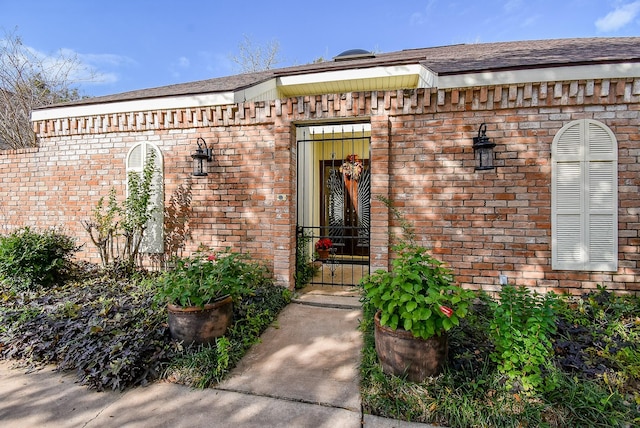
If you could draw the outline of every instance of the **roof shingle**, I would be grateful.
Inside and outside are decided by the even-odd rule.
[[[77,105],[105,103],[162,97],[235,91],[252,86],[278,76],[295,75],[339,70],[419,63],[440,75],[449,75],[483,71],[493,71],[511,69],[524,69],[561,66],[629,62],[640,62],[640,37],[624,37],[620,38],[588,38],[558,39],[454,45],[425,48],[410,49],[394,52],[377,54],[373,57],[316,63],[177,84],[79,100],[65,105]]]

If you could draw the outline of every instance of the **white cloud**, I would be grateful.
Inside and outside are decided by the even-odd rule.
[[[415,12],[410,15],[410,25],[415,25],[420,26],[424,24],[431,13],[430,13],[434,6],[437,0],[429,0],[424,8],[424,13],[420,11],[421,12]]]
[[[74,80],[88,84],[92,84],[96,85],[117,83],[120,79],[118,73],[113,71],[107,71],[106,68],[117,68],[121,67],[132,66],[136,64],[134,60],[128,57],[114,54],[76,54],[79,66],[73,76]],[[70,54],[75,54],[73,51],[69,51]]]
[[[506,12],[509,12],[521,10],[522,6],[522,0],[510,0],[505,3],[504,8]]]
[[[422,13],[420,12],[416,12],[411,14],[410,20],[410,24],[412,25],[416,25],[421,26],[424,22],[424,17]]]
[[[128,57],[114,54],[81,54],[69,49],[61,49],[60,54],[67,58],[74,58],[76,62],[76,66],[70,73],[70,79],[84,85],[99,85],[116,83],[120,81],[120,77],[117,71],[112,70],[125,66],[131,66],[137,64],[134,60]]]
[[[175,61],[171,62],[168,66],[168,71],[174,79],[182,79],[182,72],[190,68],[191,62],[188,57],[181,56]]]
[[[118,66],[132,62],[130,59],[116,55],[94,54],[80,54],[70,49],[63,48],[51,55],[29,46],[23,45],[23,50],[14,52],[13,61],[25,65],[35,73],[42,73],[49,81],[60,83],[66,82],[72,85],[83,84],[98,84],[113,83],[118,81],[117,74],[96,67],[97,65]],[[0,44],[7,46],[7,40],[0,40]]]
[[[86,84],[100,85],[101,84],[110,84],[119,82],[120,78],[116,73],[110,72],[106,72],[96,71],[90,72],[87,70],[80,70],[77,74],[73,76],[73,80],[79,82]]]
[[[184,57],[180,57],[178,60],[178,66],[182,68],[188,68],[190,65],[190,61],[188,58]]]
[[[520,21],[519,27],[522,28],[532,28],[537,26],[540,25],[540,20],[545,18],[540,14],[535,14],[533,15],[528,16]]]
[[[77,56],[80,61],[90,64],[99,65],[105,65],[117,67],[121,66],[125,66],[134,65],[136,62],[131,58],[119,55],[111,54],[78,54]]]
[[[203,69],[206,70],[206,78],[217,76],[226,75],[234,72],[234,64],[229,55],[221,53],[214,53],[206,51],[200,51],[198,54],[198,63],[202,65]]]
[[[623,27],[635,19],[640,12],[640,1],[633,1],[635,2],[628,3],[618,7],[614,10],[602,18],[596,20],[595,24],[597,29],[602,32],[608,32],[615,31]]]

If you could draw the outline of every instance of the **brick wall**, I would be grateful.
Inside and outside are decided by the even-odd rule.
[[[180,188],[191,182],[192,214],[187,252],[202,244],[218,248],[230,246],[268,261],[281,285],[292,286],[295,248],[295,126],[325,121],[354,120],[371,122],[372,194],[390,197],[415,225],[421,241],[453,268],[458,281],[468,287],[496,290],[499,274],[507,275],[511,283],[535,287],[540,291],[561,289],[576,292],[602,284],[622,292],[640,289],[640,270],[638,265],[639,227],[640,79],[557,82],[450,90],[433,89],[324,95],[176,111],[159,111],[44,121],[33,124],[43,144],[38,151],[0,154],[0,193],[3,203],[0,213],[5,228],[28,224],[43,226],[62,225],[86,243],[81,256],[96,261],[97,255],[80,223],[112,185],[123,194],[126,151],[137,141],[153,141],[164,155],[166,202]],[[556,132],[565,124],[580,117],[599,120],[613,130],[619,145],[619,267],[617,274],[552,271],[550,267],[550,146]],[[388,267],[388,231],[397,228],[383,204],[372,200],[371,267]],[[487,122],[487,135],[496,141],[496,170],[475,172],[472,140],[482,122]],[[208,178],[191,178],[191,153],[199,136],[214,146],[214,158]]]

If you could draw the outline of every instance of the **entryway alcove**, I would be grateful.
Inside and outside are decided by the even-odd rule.
[[[370,123],[319,125],[297,128],[297,244],[317,267],[317,273],[311,280],[311,284],[324,285],[355,286],[369,272],[370,252]],[[321,243],[329,246],[328,255],[318,250]]]

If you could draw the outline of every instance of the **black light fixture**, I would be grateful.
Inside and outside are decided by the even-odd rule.
[[[476,165],[475,170],[490,170],[495,168],[493,163],[494,157],[493,148],[497,145],[485,135],[487,130],[486,123],[482,123],[479,128],[477,137],[473,137],[473,149],[474,149]]]
[[[199,177],[208,175],[206,167],[205,161],[210,162],[212,161],[212,149],[207,146],[206,142],[203,138],[199,137],[197,140],[197,148],[195,152],[191,156],[193,160],[193,171],[192,175]]]

